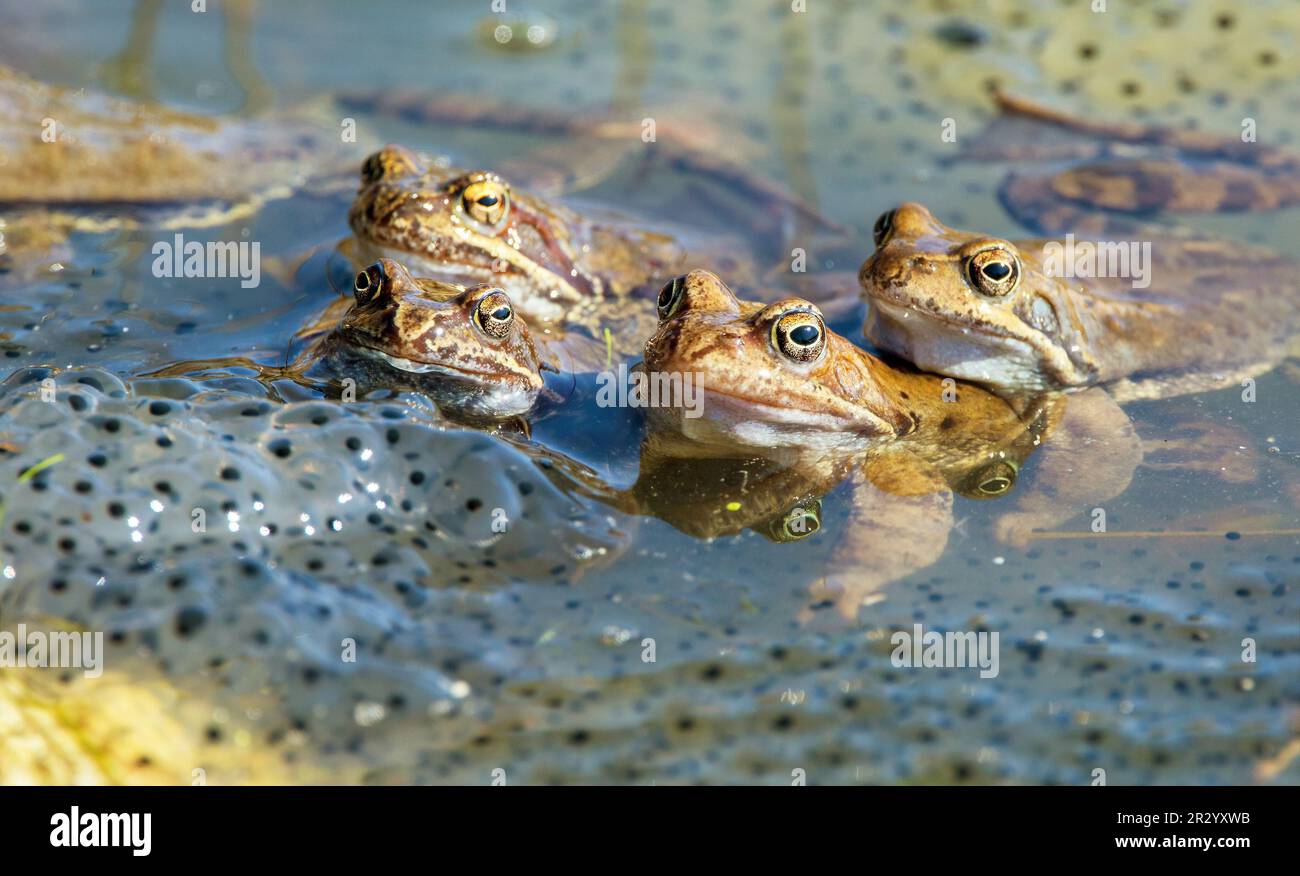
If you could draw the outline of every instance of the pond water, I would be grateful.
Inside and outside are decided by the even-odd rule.
[[[261,381],[249,363],[283,364],[293,335],[336,297],[349,275],[333,247],[347,236],[350,189],[302,187],[250,214],[180,228],[186,239],[257,241],[261,281],[156,277],[151,247],[176,232],[149,224],[162,212],[120,207],[132,226],[77,231],[35,274],[0,276],[0,560],[0,628],[103,632],[103,672],[0,669],[0,778],[7,782],[672,783],[1026,783],[1109,784],[1296,782],[1300,717],[1300,398],[1293,364],[1259,377],[1251,403],[1238,387],[1124,408],[1145,438],[1196,445],[1198,465],[1150,455],[1123,493],[1104,501],[1105,533],[1090,505],[1021,548],[998,541],[993,524],[1034,481],[1040,454],[1030,454],[1010,495],[988,501],[955,494],[947,544],[935,563],[895,575],[847,622],[819,609],[811,589],[830,572],[854,522],[850,484],[827,485],[815,533],[776,540],[760,525],[705,538],[710,475],[665,482],[674,514],[636,514],[608,494],[630,489],[643,465],[638,411],[597,407],[589,379],[531,424],[478,431],[449,423],[417,392],[344,404],[289,382]],[[995,197],[1004,166],[949,162],[956,148],[939,135],[945,118],[972,136],[990,121],[992,84],[1077,112],[1234,132],[1251,116],[1271,143],[1300,145],[1300,14],[1293,3],[1114,4],[1102,14],[1079,2],[864,4],[810,0],[802,13],[781,2],[508,4],[299,2],[179,4],[59,1],[0,9],[0,59],[29,77],[217,115],[259,117],[274,131],[278,115],[310,107],[330,129],[355,119],[361,143],[399,142],[469,167],[491,167],[553,142],[531,134],[393,118],[375,100],[396,92],[469,98],[696,131],[702,142],[786,187],[855,234],[832,242],[795,223],[781,243],[755,237],[723,187],[707,194],[681,169],[624,161],[607,179],[564,198],[569,205],[689,236],[740,237],[755,260],[777,265],[802,245],[813,273],[857,270],[877,214],[903,200],[923,201],[949,225],[1023,237]],[[998,633],[998,670],[895,666],[893,633],[923,630]],[[1290,251],[1300,217],[1295,210],[1190,218],[1201,231]],[[223,359],[219,373],[148,376],[180,360]],[[905,526],[870,550],[905,555],[916,541]],[[832,327],[862,344],[860,308],[833,319]]]

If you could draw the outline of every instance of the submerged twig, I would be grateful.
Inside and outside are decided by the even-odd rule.
[[[1089,532],[1037,531],[1028,534],[1029,540],[1042,540],[1065,539],[1070,540],[1104,538],[1194,538],[1213,537],[1234,539],[1240,537],[1296,536],[1300,534],[1300,528],[1283,529],[1237,530],[1225,532],[1189,530],[1152,531]]]

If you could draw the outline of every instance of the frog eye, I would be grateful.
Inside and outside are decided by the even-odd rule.
[[[683,300],[686,286],[685,277],[677,277],[662,287],[657,297],[657,309],[659,320],[663,322],[672,317],[679,308]]]
[[[503,221],[509,209],[509,190],[504,182],[494,177],[483,177],[472,182],[464,188],[461,197],[462,206],[471,218],[483,224],[494,226]]]
[[[806,507],[797,507],[793,509],[782,519],[782,533],[785,539],[793,541],[801,539],[813,534],[820,529],[820,508],[818,504]]]
[[[967,273],[970,283],[982,294],[993,297],[1005,297],[1016,289],[1020,276],[1020,266],[1017,257],[1009,250],[1000,247],[982,251],[970,257],[967,263]]]
[[[959,492],[972,499],[994,498],[1005,494],[1014,487],[1018,473],[1017,465],[1007,460],[998,460],[974,472],[966,481],[965,488]]]
[[[804,363],[816,361],[824,351],[826,344],[826,331],[820,316],[812,311],[794,310],[781,315],[772,325],[772,344],[782,355],[797,362]]]
[[[387,279],[385,268],[381,262],[376,262],[358,273],[354,279],[353,292],[357,303],[363,305],[372,300],[379,293]]]
[[[474,311],[474,320],[481,330],[491,338],[502,339],[510,334],[514,319],[514,311],[510,300],[504,291],[494,288],[479,299]]]
[[[882,246],[887,240],[893,229],[893,224],[897,210],[891,210],[881,214],[877,219],[873,227],[873,240],[876,247]]]
[[[821,503],[820,499],[811,499],[793,508],[782,516],[772,519],[759,531],[775,542],[784,543],[804,539],[820,530]]]

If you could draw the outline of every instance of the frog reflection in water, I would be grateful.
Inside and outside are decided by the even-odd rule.
[[[1053,432],[1073,450],[1092,437],[1078,431],[1093,424],[1075,419],[1060,393],[1012,404],[978,388],[884,363],[827,329],[817,307],[796,297],[764,305],[740,300],[714,275],[696,270],[664,287],[657,301],[661,325],[646,345],[643,367],[653,374],[675,374],[697,381],[703,416],[693,417],[680,406],[649,408],[639,476],[627,490],[606,490],[603,499],[627,511],[654,515],[697,537],[721,536],[752,528],[779,542],[811,536],[825,523],[820,500],[840,483],[847,491],[848,519],[836,533],[827,576],[811,588],[814,600],[834,604],[849,619],[884,586],[939,559],[953,523],[953,492],[983,499],[1009,493],[1026,458]],[[1111,469],[1103,457],[1081,478],[1072,466],[1039,466],[1034,478],[1036,490],[1017,498],[1017,513],[1031,514],[1062,500],[1090,501],[1116,494],[1127,485],[1131,471]]]

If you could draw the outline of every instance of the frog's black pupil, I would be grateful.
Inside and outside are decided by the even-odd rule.
[[[987,493],[1000,493],[1005,491],[1010,486],[1010,482],[1007,478],[999,477],[986,481],[982,486],[983,491]]]
[[[509,307],[502,305],[492,312],[492,317],[499,321],[504,321],[510,318],[511,312]]]
[[[819,331],[816,326],[805,324],[797,327],[791,331],[789,337],[796,343],[802,346],[807,346],[815,343],[819,336]]]
[[[1011,274],[1011,269],[1006,263],[1000,262],[991,262],[983,267],[983,273],[991,279],[999,281],[1004,279]]]
[[[677,278],[662,287],[658,297],[657,305],[660,310],[668,307],[676,296],[681,284],[681,278]]]
[[[498,201],[497,197],[492,195],[485,195],[480,197],[477,201],[478,204],[485,207],[490,207],[496,205]]]

